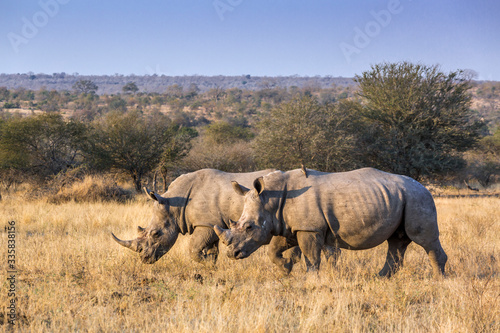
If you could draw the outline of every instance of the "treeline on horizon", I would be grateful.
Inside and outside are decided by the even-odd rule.
[[[91,80],[81,79],[73,84],[70,90],[10,88],[0,86],[0,174],[3,190],[8,190],[13,184],[25,182],[36,183],[43,187],[79,180],[90,174],[124,175],[132,181],[137,191],[156,174],[163,180],[165,186],[179,174],[204,168],[212,168],[232,172],[243,172],[270,167],[285,170],[297,168],[301,165],[322,171],[337,172],[368,166],[395,173],[407,175],[421,181],[474,181],[486,188],[499,181],[500,167],[500,141],[498,101],[499,82],[478,83],[472,81],[462,72],[443,73],[435,66],[426,66],[403,62],[374,65],[371,70],[356,76],[354,85],[315,85],[283,87],[270,83],[257,89],[223,88],[216,86],[203,92],[194,82],[186,88],[178,84],[171,84],[161,93],[143,92],[135,81],[124,82],[117,94],[96,94],[101,87]]]
[[[355,86],[355,82],[350,78],[327,76],[316,76],[312,77],[295,75],[289,76],[255,76],[248,74],[237,76],[228,76],[224,75],[212,76],[195,75],[169,76],[161,74],[143,75],[81,75],[77,73],[69,74],[63,72],[50,74],[28,72],[21,74],[0,74],[0,85],[9,89],[23,88],[30,90],[38,90],[42,89],[63,91],[64,90],[71,91],[74,84],[82,80],[94,82],[99,88],[96,94],[101,95],[121,93],[123,86],[130,82],[134,82],[141,92],[154,93],[164,93],[169,86],[177,85],[187,89],[194,84],[200,92],[206,92],[211,89],[216,88],[225,90],[235,88],[247,90],[259,90],[269,88],[289,88],[293,87],[302,88],[310,87],[321,88],[328,88],[334,85],[345,87]]]

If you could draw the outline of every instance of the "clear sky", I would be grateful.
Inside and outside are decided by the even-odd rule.
[[[375,1],[337,0],[192,0],[0,0],[0,73],[59,73],[101,74],[230,75],[267,75],[336,76],[351,77],[370,69],[371,65],[382,62],[412,61],[428,65],[438,64],[446,72],[461,69],[471,69],[478,73],[478,79],[500,81],[500,0],[393,0]]]

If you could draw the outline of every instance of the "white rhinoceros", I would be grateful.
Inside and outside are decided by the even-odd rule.
[[[240,216],[243,208],[243,198],[234,195],[230,180],[236,180],[249,187],[255,178],[265,175],[275,170],[266,170],[249,173],[227,173],[212,169],[205,169],[182,175],[173,181],[166,192],[162,195],[146,190],[149,197],[154,200],[153,216],[147,228],[138,227],[138,237],[133,240],[121,240],[112,234],[115,241],[122,245],[139,253],[143,262],[151,264],[155,262],[168,252],[175,242],[179,234],[192,234],[189,247],[191,257],[196,261],[208,260],[215,263],[218,253],[218,247],[219,239],[213,230],[213,226],[228,227],[230,219],[235,220]],[[287,239],[283,237],[275,237],[269,249],[269,254],[272,260],[281,269],[289,274],[294,262],[300,261],[300,252],[296,244],[287,243]],[[283,251],[290,249],[287,252],[283,258]]]
[[[379,275],[390,276],[401,266],[406,248],[412,241],[423,247],[429,256],[435,276],[443,275],[447,257],[440,243],[436,210],[432,196],[424,186],[409,177],[391,174],[371,168],[366,168],[348,172],[334,173],[324,173],[308,169],[306,176],[301,169],[285,172],[277,171],[255,179],[252,190],[248,190],[233,181],[233,187],[237,193],[244,196],[245,203],[242,214],[238,221],[232,223],[230,229],[214,228],[221,239],[228,246],[228,257],[235,259],[246,258],[262,245],[268,243],[272,236],[283,236],[296,241],[305,257],[308,270],[318,270],[320,263],[320,251],[324,244],[333,247],[355,250],[371,249],[387,240],[389,245],[385,264]]]

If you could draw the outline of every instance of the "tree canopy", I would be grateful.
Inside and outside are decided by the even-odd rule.
[[[12,118],[4,122],[0,132],[0,168],[15,168],[37,173],[42,176],[54,175],[78,163],[81,156],[82,144],[85,140],[86,126],[75,120],[65,121],[61,115],[54,113],[46,113],[30,117],[20,118]]]
[[[286,170],[296,168],[303,164],[307,167],[323,171],[339,171],[351,167],[356,163],[351,154],[354,142],[354,138],[350,132],[356,121],[351,109],[342,105],[327,104],[321,105],[315,97],[307,95],[297,96],[290,101],[279,104],[263,117],[257,126],[259,131],[255,144],[257,157],[261,167],[272,167]]]
[[[361,147],[366,150],[365,163],[393,172],[408,175],[416,179],[426,175],[436,174],[459,169],[464,163],[460,153],[473,146],[486,128],[484,122],[478,120],[470,105],[471,98],[470,94],[471,82],[459,71],[445,74],[436,66],[427,66],[405,62],[379,64],[355,79],[359,84],[362,103],[359,108],[360,113],[367,121],[360,143]]]
[[[139,89],[136,84],[135,82],[129,82],[122,87],[122,91],[125,93],[132,93],[132,94],[136,93]]]
[[[171,126],[171,122],[169,118],[160,113],[155,113],[149,116],[145,116],[138,111],[120,112],[112,111],[105,116],[95,121],[92,144],[87,151],[91,159],[92,157],[95,164],[105,169],[110,168],[117,169],[126,172],[132,177],[136,190],[140,191],[142,178],[157,166],[169,137],[169,126]]]
[[[93,82],[89,80],[78,80],[72,87],[76,94],[87,94],[94,95],[98,89],[98,86]]]

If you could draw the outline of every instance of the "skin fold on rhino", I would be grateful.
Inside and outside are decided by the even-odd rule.
[[[254,179],[265,175],[275,170],[266,170],[249,173],[227,173],[212,169],[205,169],[182,175],[173,181],[166,192],[162,195],[146,190],[148,197],[154,200],[153,215],[148,226],[144,228],[138,227],[138,235],[136,239],[130,240],[121,240],[112,233],[113,239],[121,245],[139,253],[142,261],[149,264],[154,263],[170,250],[175,243],[179,234],[191,234],[189,248],[191,258],[198,262],[207,261],[215,264],[219,250],[219,239],[214,231],[213,226],[227,228],[231,220],[238,220],[243,208],[243,198],[235,196],[230,182],[235,179],[244,186],[250,187]],[[268,252],[271,259],[285,274],[290,272],[294,263],[300,260],[301,253],[296,243],[290,242],[284,237],[274,237],[270,244]]]
[[[228,247],[228,257],[235,259],[246,258],[262,245],[268,243],[272,236],[282,236],[296,240],[304,256],[308,270],[318,270],[320,265],[320,251],[325,245],[338,249],[362,250],[376,247],[385,241],[389,244],[385,264],[378,275],[390,277],[401,267],[406,249],[412,241],[423,247],[429,256],[435,278],[443,275],[447,257],[440,243],[435,204],[431,194],[424,186],[409,177],[387,173],[371,168],[364,168],[348,172],[334,173],[324,173],[312,170],[303,171],[299,169],[286,172],[277,171],[255,179],[252,190],[248,190],[237,182],[232,183],[234,189],[245,201],[242,214],[238,221],[231,224],[230,229],[223,229],[218,226],[213,227],[221,239]]]

